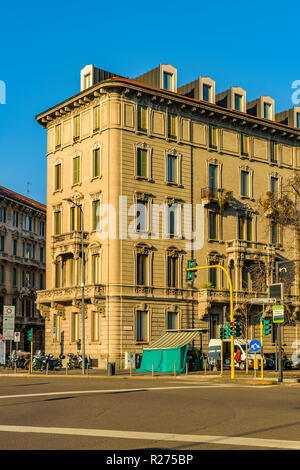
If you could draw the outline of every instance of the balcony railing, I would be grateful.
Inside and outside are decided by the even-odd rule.
[[[206,188],[201,188],[201,198],[203,203],[217,203],[221,210],[222,209],[231,204],[233,200],[233,191],[230,191],[223,188],[205,187]]]

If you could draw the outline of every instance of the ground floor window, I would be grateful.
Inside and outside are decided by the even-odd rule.
[[[91,335],[92,341],[99,341],[99,312],[92,312],[91,324],[92,328],[91,331]]]

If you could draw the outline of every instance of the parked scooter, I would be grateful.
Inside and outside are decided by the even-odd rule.
[[[70,369],[81,368],[82,366],[82,356],[78,354],[74,354],[70,353],[68,355],[69,359],[67,365],[68,368]]]
[[[58,358],[54,358],[54,356],[53,354],[49,354],[45,356],[43,360],[43,364],[41,370],[44,370],[48,367],[49,370],[60,370],[62,367],[62,359],[64,359],[66,357],[62,354],[60,354]]]

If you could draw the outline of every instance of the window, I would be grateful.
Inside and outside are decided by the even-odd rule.
[[[61,325],[60,316],[58,314],[54,314],[53,321],[53,325],[55,329],[55,334],[54,338],[55,342],[60,342],[61,331]]]
[[[72,313],[71,328],[71,340],[74,342],[78,342],[79,340],[79,313]]]
[[[167,259],[168,266],[168,270],[167,277],[168,287],[173,288],[177,288],[179,279],[178,278],[178,257],[172,256],[169,255]]]
[[[4,284],[5,280],[5,272],[4,265],[1,265],[0,268],[0,283],[3,284]]]
[[[15,268],[13,268],[13,286],[16,287],[17,283],[17,269]]]
[[[296,127],[299,128],[300,128],[300,113],[296,113]]]
[[[92,162],[92,177],[96,177],[100,176],[100,150],[99,148],[93,150],[92,157],[93,161]]]
[[[209,317],[209,329],[210,339],[213,339],[218,338],[218,333],[219,315],[217,314],[210,314]]]
[[[168,312],[167,317],[167,329],[178,329],[178,313],[176,312]]]
[[[217,288],[217,268],[210,268],[209,271],[209,284],[210,282],[213,288]],[[212,264],[211,262],[210,264]],[[214,262],[213,264],[215,264]]]
[[[57,149],[61,147],[61,124],[59,124],[55,126],[55,148]]]
[[[168,138],[175,139],[176,139],[177,135],[177,116],[170,114],[167,115],[168,127]]]
[[[247,267],[243,266],[242,269],[242,288],[248,290],[249,290],[250,286],[250,273]]]
[[[12,224],[14,227],[18,227],[19,217],[18,217],[19,215],[17,211],[13,210],[12,217]]]
[[[61,234],[61,211],[56,211],[54,214],[54,235],[58,235]]]
[[[142,200],[137,200],[136,209],[136,231],[141,232],[143,232],[147,230],[147,202],[146,202]]]
[[[100,256],[99,254],[95,254],[93,255],[92,256],[92,280],[93,284],[100,284]]]
[[[61,164],[56,164],[55,167],[55,191],[61,189]]]
[[[76,209],[77,209],[77,229],[78,231],[82,231],[83,227],[83,216],[82,205],[78,205]]]
[[[44,278],[43,274],[40,274],[39,277],[39,290],[43,290],[44,286]]]
[[[264,103],[264,117],[265,119],[269,119],[270,120],[272,116],[271,115],[272,105],[268,103]]]
[[[93,107],[93,132],[95,132],[99,130],[100,128],[100,105]]]
[[[214,149],[218,148],[217,147],[217,129],[215,126],[209,125],[209,148]]]
[[[252,219],[253,218],[247,217],[246,222],[246,237],[247,241],[252,241]]]
[[[147,178],[148,176],[148,153],[146,149],[137,148],[137,176],[140,177]]]
[[[89,73],[85,75],[84,76],[84,89],[89,88],[91,85],[91,74]]]
[[[146,132],[148,128],[148,123],[147,112],[148,114],[147,108],[146,106],[138,105],[138,130],[144,132]]]
[[[44,248],[42,247],[40,247],[40,262],[43,263],[44,261]]]
[[[244,240],[244,233],[245,221],[244,217],[240,216],[238,218],[238,239],[240,240]]]
[[[242,96],[238,94],[235,94],[234,97],[234,109],[240,111],[242,110]]]
[[[203,94],[203,101],[211,102],[211,86],[204,84],[203,85],[203,90],[202,88]]]
[[[136,320],[136,337],[137,341],[147,341],[148,337],[148,312],[146,311],[137,311]]]
[[[249,180],[249,175],[248,171],[241,170],[241,196],[248,196]]]
[[[40,236],[44,236],[45,234],[45,222],[40,222],[39,225],[39,234]]]
[[[13,242],[13,255],[16,256],[17,254],[17,240],[14,239]]]
[[[169,155],[167,157],[167,181],[171,183],[176,183],[177,181],[177,172],[178,158],[177,156]]]
[[[208,238],[211,239],[217,239],[217,216],[215,212],[210,211],[208,214],[209,216],[209,231]]]
[[[100,317],[99,312],[94,312],[96,311],[92,312],[91,325],[91,335],[92,341],[99,341],[99,329]]]
[[[75,230],[75,206],[72,206],[70,209],[70,230],[71,232]]]
[[[0,222],[6,223],[6,209],[5,207],[1,207],[0,205]]]
[[[137,256],[137,270],[136,275],[137,281],[137,285],[148,285],[148,255],[146,254],[138,253]]]
[[[241,137],[241,154],[247,156],[249,155],[249,136],[245,134],[242,134]]]
[[[276,199],[277,195],[278,179],[275,177],[271,177],[270,180],[270,189],[273,194],[273,195]]]
[[[163,87],[165,90],[172,91],[172,78],[173,78],[172,74],[165,72],[163,74]]]
[[[270,225],[270,238],[271,243],[275,244],[278,243],[278,226],[275,222],[271,222]]]
[[[73,158],[73,185],[78,184],[80,181],[80,156],[77,156]]]
[[[270,161],[276,163],[277,161],[278,154],[277,150],[277,143],[273,141],[271,141],[270,144]]]
[[[217,184],[217,166],[212,164],[209,164],[209,195],[210,197],[214,197],[216,196]]]
[[[62,271],[62,263],[60,258],[56,261],[55,266],[55,287],[57,288],[62,287],[61,285],[61,281],[62,275],[61,277]]]
[[[92,230],[97,230],[99,229],[100,219],[100,201],[98,200],[92,202]]]
[[[0,252],[4,252],[5,250],[5,236],[1,235],[0,238]]]
[[[26,216],[26,230],[31,231],[32,231],[32,217],[28,216]]]
[[[78,115],[73,118],[73,141],[75,142],[79,140],[80,136],[80,115]]]

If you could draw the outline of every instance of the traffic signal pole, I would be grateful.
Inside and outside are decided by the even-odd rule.
[[[233,291],[231,279],[228,272],[223,266],[219,265],[211,265],[207,266],[195,266],[191,268],[186,268],[183,270],[188,271],[194,271],[202,269],[209,269],[218,268],[222,270],[225,274],[229,284],[230,294],[230,322],[234,322],[233,307]],[[231,379],[235,379],[234,358],[234,338],[235,337],[231,336],[231,343],[230,341],[231,347]]]

